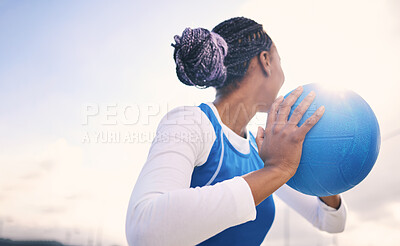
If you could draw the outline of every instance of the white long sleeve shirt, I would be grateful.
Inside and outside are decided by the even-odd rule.
[[[167,113],[161,121],[157,129],[157,133],[149,152],[147,160],[142,169],[132,193],[128,208],[126,220],[126,234],[129,245],[195,245],[209,238],[230,227],[256,219],[256,209],[250,188],[245,180],[241,176],[209,186],[190,188],[191,176],[195,167],[205,163],[216,138],[212,124],[198,106],[182,106],[174,109]],[[333,233],[343,231],[346,219],[346,205],[341,196],[341,205],[337,210],[326,205],[316,197],[305,195],[284,184],[275,194],[316,227],[322,230]],[[249,141],[249,133],[246,139],[241,137],[223,124],[213,103],[207,103],[212,109],[222,127],[224,133],[232,145],[240,152],[246,154],[250,152]]]

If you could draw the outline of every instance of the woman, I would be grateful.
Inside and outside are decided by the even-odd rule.
[[[184,84],[201,87],[215,86],[217,92],[214,102],[204,103],[197,107],[179,107],[169,112],[160,122],[146,162],[133,190],[127,214],[126,229],[129,245],[260,245],[264,239],[273,222],[275,209],[272,193],[276,194],[319,229],[331,232],[343,232],[346,218],[346,208],[340,195],[318,198],[304,195],[284,185],[295,173],[299,164],[304,139],[307,133],[323,115],[324,107],[319,108],[300,128],[297,124],[315,97],[312,91],[296,109],[288,121],[288,115],[292,106],[302,92],[302,87],[298,87],[285,99],[276,96],[284,81],[280,60],[276,47],[261,25],[250,19],[238,17],[220,23],[211,32],[205,29],[186,29],[181,36],[175,36],[174,55],[178,77]],[[259,127],[256,138],[245,128],[256,112],[265,112],[269,110],[266,128]]]

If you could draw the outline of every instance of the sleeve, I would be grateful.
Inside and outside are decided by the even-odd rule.
[[[157,130],[156,136],[150,148],[149,154],[131,195],[126,218],[126,234],[129,245],[195,245],[230,227],[255,219],[256,211],[250,188],[244,178],[238,177],[209,186],[190,188],[191,177],[194,167],[203,164],[207,158],[215,138],[213,126],[203,112],[197,107],[180,107],[169,112],[162,120]]]
[[[297,212],[314,226],[321,230],[331,233],[336,233],[343,232],[345,227],[347,212],[346,204],[342,196],[340,196],[341,200],[340,207],[337,209],[330,207],[320,200],[318,197],[306,195],[295,190],[291,188],[286,184],[281,187],[274,193],[283,201],[289,206]]]

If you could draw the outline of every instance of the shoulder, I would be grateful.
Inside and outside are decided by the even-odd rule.
[[[191,146],[193,150],[195,150],[197,157],[196,165],[200,165],[205,162],[206,159],[216,138],[214,128],[207,116],[198,106],[179,106],[169,111],[161,120],[158,126],[156,135],[158,139],[167,139],[173,142],[183,142]]]
[[[211,124],[207,117],[201,109],[197,106],[179,106],[169,111],[162,119],[159,125],[159,127],[175,125],[186,126],[191,127],[189,126],[198,125],[211,125]]]
[[[194,133],[203,133],[201,134],[209,133],[213,133],[214,129],[212,124],[205,113],[197,106],[179,106],[169,111],[161,120],[157,128],[157,132],[162,131],[169,129],[169,130],[173,129],[183,131],[191,131]]]

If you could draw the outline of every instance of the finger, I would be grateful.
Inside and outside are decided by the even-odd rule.
[[[276,117],[279,106],[283,100],[283,96],[279,96],[273,103],[271,106],[269,111],[268,114],[266,126],[266,129],[272,126],[275,121],[276,121]]]
[[[313,91],[311,91],[301,102],[296,108],[293,112],[289,120],[289,123],[295,125],[297,125],[302,118],[304,114],[307,110],[315,98],[315,92]]]
[[[323,115],[325,111],[325,107],[323,105],[316,110],[312,116],[311,116],[299,127],[298,132],[304,138],[306,135],[311,129],[320,119]]]
[[[300,86],[297,88],[280,104],[277,115],[277,120],[275,120],[279,123],[285,124],[287,121],[288,116],[290,112],[292,106],[296,101],[303,91],[303,87],[301,86]]]
[[[256,137],[256,142],[259,152],[261,147],[261,146],[264,139],[264,129],[260,126],[259,125]]]
[[[264,129],[260,126],[259,125],[256,137],[256,141],[259,140],[261,140],[262,141],[264,137]]]

